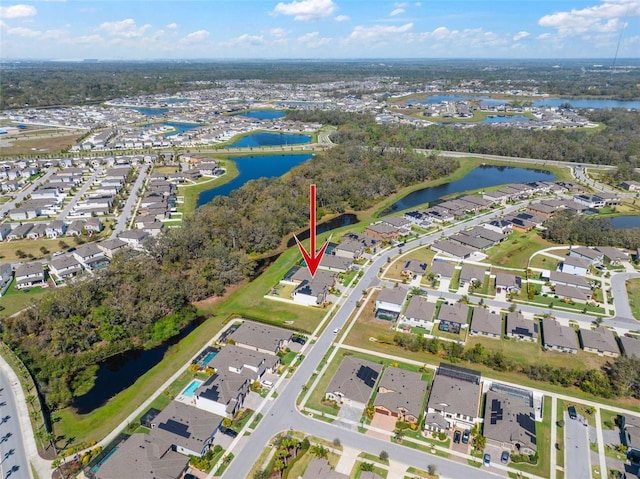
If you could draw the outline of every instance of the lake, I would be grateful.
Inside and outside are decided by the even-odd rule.
[[[506,123],[520,121],[529,121],[531,120],[527,117],[519,115],[514,115],[510,116],[492,116],[485,119],[479,123]]]
[[[142,113],[147,116],[153,116],[167,113],[171,110],[167,108],[152,108],[140,107],[136,107],[134,108],[130,108],[132,109],[141,113]]]
[[[255,119],[262,120],[270,120],[282,118],[286,116],[285,112],[277,110],[251,110],[238,115]]]
[[[610,217],[610,222],[614,229],[639,228],[640,228],[640,216],[633,216],[625,215],[623,216]]]
[[[552,107],[557,107],[565,103],[569,103],[574,108],[591,108],[595,109],[614,108],[631,108],[640,109],[640,101],[621,101],[605,99],[581,99],[559,98],[547,98],[547,99],[535,101],[533,105],[537,107],[547,106]]]
[[[433,202],[445,196],[466,191],[512,183],[524,183],[536,181],[555,181],[555,175],[547,171],[534,169],[485,165],[474,169],[461,179],[433,187],[424,188],[413,192],[396,202],[383,212],[383,215]]]
[[[248,135],[241,138],[235,142],[226,146],[228,148],[251,147],[276,146],[281,146],[311,143],[312,137],[308,135],[285,133],[280,133],[262,132]]]
[[[186,123],[168,122],[164,122],[163,125],[171,127],[175,129],[175,131],[172,131],[165,134],[165,136],[177,135],[189,130],[194,129],[202,125],[195,123]]]
[[[314,157],[310,154],[296,154],[292,155],[273,155],[251,156],[233,158],[239,170],[239,175],[228,183],[212,189],[204,191],[199,195],[197,206],[201,206],[209,202],[217,196],[223,195],[227,195],[232,191],[240,187],[249,180],[265,177],[269,178],[281,176],[288,172],[292,168]]]

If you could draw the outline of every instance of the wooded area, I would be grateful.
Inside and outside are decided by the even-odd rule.
[[[96,273],[95,277],[48,294],[33,307],[16,317],[3,318],[2,339],[16,351],[35,376],[49,406],[53,409],[69,405],[74,395],[90,387],[97,362],[115,353],[155,345],[175,335],[196,316],[190,302],[225,293],[225,287],[251,277],[256,273],[257,259],[260,255],[271,254],[281,247],[282,238],[308,225],[308,189],[311,182],[318,184],[318,215],[365,209],[404,186],[447,175],[458,168],[457,160],[429,157],[408,152],[367,149],[348,144],[336,147],[293,169],[284,177],[251,181],[227,197],[220,197],[196,211],[193,217],[185,219],[182,228],[173,229],[148,244],[148,255],[129,251],[116,256],[109,267]]]
[[[607,246],[616,246],[636,250],[640,245],[640,228],[622,229],[614,229],[608,218],[601,218],[578,215],[570,211],[561,211],[545,222],[546,229],[542,232],[542,236],[554,242],[565,244],[577,244]]]

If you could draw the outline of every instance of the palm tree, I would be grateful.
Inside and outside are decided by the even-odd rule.
[[[310,450],[313,455],[319,458],[324,458],[328,457],[328,450],[324,447],[320,445],[316,444],[314,444],[311,448]]]

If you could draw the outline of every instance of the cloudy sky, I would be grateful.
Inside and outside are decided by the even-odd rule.
[[[155,0],[35,1],[19,3],[3,0],[0,7],[0,58],[101,59],[262,58],[577,58],[588,57],[613,58],[619,45],[618,57],[640,57],[640,0],[503,0],[499,1],[463,0],[393,2],[376,0]]]

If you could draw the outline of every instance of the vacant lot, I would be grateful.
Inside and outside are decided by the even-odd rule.
[[[9,155],[32,154],[40,152],[47,153],[58,153],[70,148],[82,134],[76,133],[63,135],[59,134],[50,133],[42,135],[38,135],[34,134],[18,138],[12,137],[3,138],[3,145],[0,149],[0,153],[4,155]],[[8,142],[9,146],[4,146]]]
[[[499,244],[493,247],[488,251],[489,255],[486,262],[499,266],[525,269],[530,256],[537,251],[554,245],[554,244],[542,238],[534,231],[523,233],[513,231],[505,242]]]

